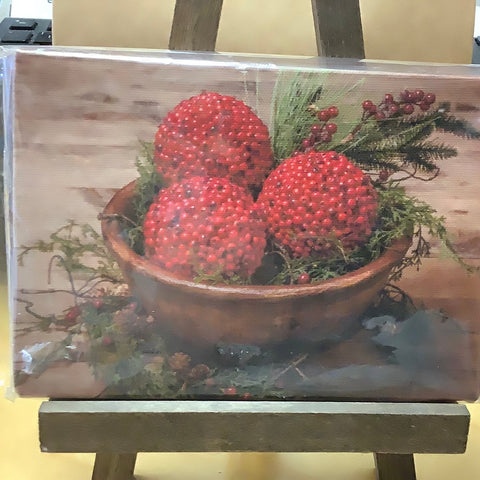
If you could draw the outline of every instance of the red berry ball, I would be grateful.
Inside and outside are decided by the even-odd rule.
[[[110,336],[106,335],[102,337],[102,344],[106,346],[108,346],[112,344],[113,342],[112,338]]]
[[[273,163],[273,155],[267,127],[253,111],[243,102],[231,96],[227,96],[212,92],[206,92],[181,102],[165,116],[156,134],[154,159],[158,170],[167,181],[171,183],[179,181],[189,176],[199,176],[224,177],[243,187],[260,187]]]
[[[297,283],[300,284],[309,284],[311,281],[310,275],[307,273],[301,273],[297,279]]]
[[[330,116],[330,118],[335,118],[337,117],[339,113],[339,109],[335,106],[332,106],[328,108],[328,112]]]
[[[425,95],[424,91],[419,89],[417,89],[416,91],[415,89],[414,96],[415,102],[419,102],[422,101]]]
[[[316,135],[317,136],[321,132],[323,127],[319,124],[315,124],[311,127],[310,131],[312,135]]]
[[[296,258],[313,256],[324,257],[338,252],[339,243],[345,251],[349,251],[363,244],[369,238],[377,217],[377,194],[368,176],[355,166],[343,155],[333,152],[312,152],[284,160],[267,178],[257,201],[265,213],[267,220],[267,229],[274,242],[289,252],[292,257]]]
[[[331,134],[333,135],[334,134],[337,132],[337,125],[334,123],[327,123],[325,126],[326,131]]]
[[[246,279],[260,266],[266,244],[265,233],[266,226],[253,199],[247,191],[224,178],[192,177],[183,182],[174,184],[160,192],[147,213],[144,223],[145,253],[146,257],[179,277],[191,279],[200,274],[222,276],[226,278],[236,275]]]
[[[329,120],[331,116],[329,111],[327,110],[321,110],[321,111],[317,113],[317,117],[320,121],[325,122]]]
[[[427,93],[424,98],[424,102],[430,105],[434,103],[436,100],[436,95],[432,93]]]
[[[375,113],[375,119],[378,120],[382,120],[386,118],[386,116],[384,112],[380,111],[379,111]]]
[[[235,395],[237,394],[237,390],[236,387],[232,386],[230,387],[226,387],[228,388],[223,389],[223,393],[226,395]]]
[[[403,113],[407,115],[412,114],[414,111],[414,105],[410,103],[407,103],[403,105],[402,108]]]
[[[362,108],[366,111],[370,112],[372,108],[374,105],[372,101],[370,100],[364,100],[362,104]]]
[[[384,101],[385,104],[389,104],[393,103],[394,99],[394,98],[392,94],[385,94]]]

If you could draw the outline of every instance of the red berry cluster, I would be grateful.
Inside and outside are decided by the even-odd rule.
[[[155,139],[155,162],[159,171],[168,182],[175,182],[191,176],[224,177],[243,187],[260,187],[273,163],[273,155],[267,127],[251,109],[241,101],[233,97],[211,92],[206,92],[183,101],[168,113],[159,127]]]
[[[337,131],[337,124],[329,121],[330,120],[337,117],[339,113],[339,109],[335,106],[332,106],[326,109],[321,110],[316,113],[319,123],[314,123],[311,127],[310,132],[310,136],[302,141],[301,146],[302,151],[307,153],[314,150],[314,146],[319,144],[331,142],[333,136]],[[301,151],[294,151],[292,156],[300,155]]]
[[[267,230],[278,244],[285,248],[294,257],[327,256],[341,247],[344,251],[349,251],[365,242],[374,227],[377,215],[377,194],[368,176],[355,166],[344,156],[335,152],[310,152],[287,159],[269,175],[258,200],[265,212],[268,223]],[[298,283],[309,283],[303,277]]]
[[[418,89],[414,91],[404,90],[396,101],[393,95],[389,93],[385,94],[383,101],[376,105],[370,100],[365,100],[362,104],[363,112],[363,118],[365,119],[373,116],[377,120],[382,120],[393,116],[404,115],[411,115],[415,110],[415,105],[423,112],[428,111],[436,100],[435,94],[431,93],[426,93],[422,90]]]
[[[168,270],[186,278],[191,278],[198,274],[221,275],[228,277],[237,274],[245,278],[252,274],[261,263],[266,243],[265,236],[265,223],[259,217],[252,197],[247,191],[224,178],[192,177],[180,183],[176,183],[161,191],[150,207],[144,222],[145,251],[146,256]]]

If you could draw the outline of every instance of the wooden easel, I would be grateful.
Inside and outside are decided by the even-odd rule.
[[[40,443],[43,452],[96,452],[93,480],[132,480],[137,452],[374,452],[378,480],[415,480],[414,453],[463,453],[466,447],[470,417],[466,406],[454,404],[327,402],[165,401],[52,401],[42,403],[39,414]],[[312,0],[318,51],[320,56],[364,58],[364,51],[359,0]],[[223,0],[177,0],[169,46],[173,50],[214,51]]]

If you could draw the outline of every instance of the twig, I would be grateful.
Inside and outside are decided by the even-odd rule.
[[[122,214],[104,214],[100,213],[99,215],[98,213],[97,219],[101,221],[104,220],[123,220],[129,223],[134,227],[135,227],[139,226],[134,221]]]
[[[290,364],[279,373],[273,377],[272,381],[276,381],[277,380],[291,369],[296,367],[308,358],[309,354],[304,354],[299,358],[295,361]]]
[[[23,303],[27,306],[25,306],[25,311],[34,317],[40,320],[47,320],[52,322],[56,320],[56,315],[52,314],[48,316],[43,316],[33,311],[32,308],[34,306],[33,302],[23,299],[17,297],[15,300],[18,302]]]
[[[295,371],[305,380],[309,380],[309,378],[297,367],[295,367]]]
[[[431,181],[438,177],[438,176],[440,172],[440,167],[436,167],[433,174],[428,177],[424,177],[417,175],[417,168],[416,166],[413,172],[411,172],[406,169],[400,169],[396,170],[399,172],[403,172],[407,174],[407,176],[399,178],[397,178],[393,181],[397,182],[401,182],[407,180],[411,178],[422,181],[427,182]]]
[[[48,284],[52,283],[51,282],[51,274],[52,270],[53,262],[55,259],[61,263],[68,276],[72,291],[77,296],[77,292],[74,283],[73,277],[69,269],[66,267],[64,258],[57,254],[52,256],[49,263],[48,270]]]

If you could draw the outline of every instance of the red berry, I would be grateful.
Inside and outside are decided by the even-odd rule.
[[[326,131],[331,134],[335,134],[337,131],[337,125],[334,123],[327,123],[325,126]]]
[[[403,101],[409,103],[415,101],[415,97],[414,93],[409,91],[410,90],[406,90],[403,92],[401,92],[400,97],[402,100]]]
[[[106,346],[111,345],[113,342],[110,336],[106,335],[102,337],[102,344]]]
[[[394,103],[389,105],[387,110],[389,115],[393,115],[397,113],[398,113],[399,109],[398,105]]]
[[[243,394],[242,397],[245,400],[249,400],[251,398],[251,394],[248,392],[247,392]]]
[[[423,90],[417,89],[419,90],[415,90],[414,95],[415,101],[417,102],[422,101],[425,95]]]
[[[330,118],[335,118],[337,117],[339,113],[339,109],[335,106],[332,106],[328,108],[328,112],[330,116]]]
[[[375,113],[375,119],[378,120],[382,120],[386,118],[385,113],[381,111],[379,111]]]
[[[327,110],[321,110],[321,111],[317,113],[317,116],[320,121],[324,122],[328,121],[331,117],[330,112]]]
[[[66,312],[66,313],[64,318],[68,321],[73,321],[77,319],[81,314],[82,313],[81,308],[77,305],[72,307]]]
[[[436,101],[436,95],[432,93],[427,93],[424,98],[424,102],[427,104],[431,105],[432,104]]]
[[[333,152],[312,152],[284,160],[269,176],[266,180],[257,202],[265,213],[268,224],[267,229],[274,242],[286,249],[294,258],[313,256],[320,257],[331,255],[333,251],[338,251],[339,243],[345,251],[350,251],[364,243],[373,229],[377,215],[377,194],[368,176],[350,162],[344,155]],[[355,223],[359,217],[363,217],[364,222],[360,224]]]
[[[381,172],[380,170],[379,177],[380,181],[387,181],[390,175],[388,171],[386,170],[382,170]]]
[[[427,111],[429,110],[431,105],[424,100],[423,101],[419,103],[419,106],[422,111]]]
[[[232,386],[223,389],[223,393],[226,395],[235,395],[237,394],[237,390],[236,387]]]
[[[408,115],[413,113],[414,112],[414,108],[413,104],[409,103],[407,103],[403,105],[402,108],[403,113]]]
[[[251,196],[246,190],[224,178],[191,177],[183,182],[174,184],[160,192],[147,213],[144,222],[145,254],[147,258],[180,277],[191,279],[200,274],[220,275],[227,279],[236,274],[245,279],[260,266],[266,244],[265,233],[265,221],[260,217],[260,213]]]
[[[393,103],[394,99],[393,95],[391,94],[385,94],[384,101],[385,104],[388,104]]]
[[[92,303],[96,309],[99,309],[103,307],[104,303],[105,302],[101,299],[94,299]]]
[[[168,182],[173,183],[189,176],[207,175],[213,177],[224,177],[243,187],[260,187],[273,163],[273,155],[267,127],[253,111],[243,102],[231,96],[227,96],[212,92],[206,92],[182,101],[165,116],[156,134],[154,160],[158,170]]]
[[[374,105],[372,101],[370,100],[365,100],[362,104],[362,108],[366,111],[371,111],[371,110]]]
[[[322,126],[319,124],[313,124],[310,130],[313,136],[314,135],[318,135],[322,130]]]
[[[300,284],[309,284],[311,281],[310,275],[307,273],[301,273],[297,279],[297,283]]]
[[[304,149],[309,147],[313,145],[312,144],[310,140],[311,139],[305,139],[303,140],[301,145]]]

